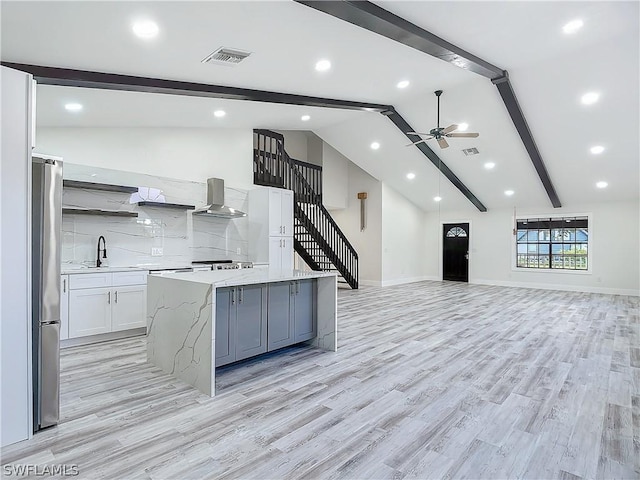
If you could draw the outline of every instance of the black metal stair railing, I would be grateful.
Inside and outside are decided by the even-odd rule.
[[[313,270],[337,270],[347,283],[354,289],[358,288],[358,256],[355,250],[322,203],[321,191],[321,180],[317,180],[319,176],[315,170],[311,173],[300,168],[302,162],[290,158],[284,148],[284,137],[280,134],[267,130],[254,130],[254,184],[290,189],[294,192],[294,249]]]

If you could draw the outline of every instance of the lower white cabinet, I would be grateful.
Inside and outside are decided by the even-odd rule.
[[[269,237],[269,255],[268,262],[270,266],[281,269],[285,271],[292,270],[293,268],[293,237]]]
[[[97,288],[93,289],[71,290],[69,298],[69,338],[74,338],[111,332],[111,288]]]
[[[112,305],[112,316],[111,327],[112,331],[117,331],[138,328],[146,326],[146,285],[140,285],[136,286],[130,286],[114,288],[114,302]]]
[[[133,329],[146,326],[146,272],[124,272],[122,273],[106,273],[69,275],[68,306],[68,338],[75,338]]]

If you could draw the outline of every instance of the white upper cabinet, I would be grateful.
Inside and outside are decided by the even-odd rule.
[[[250,232],[249,255],[252,261],[260,263],[269,263],[270,266],[286,270],[293,269],[293,191],[275,188],[260,188],[249,192],[249,218]]]

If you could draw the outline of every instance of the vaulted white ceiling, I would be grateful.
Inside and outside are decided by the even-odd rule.
[[[441,125],[464,121],[481,134],[477,139],[453,139],[447,151],[430,144],[442,159],[489,209],[516,205],[547,207],[551,206],[498,93],[489,80],[295,2],[2,2],[2,60],[199,82],[394,105],[417,131],[427,131],[435,126],[435,89],[443,89]],[[568,206],[589,202],[639,199],[638,2],[406,2],[390,1],[377,4],[510,72],[512,84],[562,203]],[[427,210],[474,208],[425,158],[384,116],[373,113],[155,95],[45,87],[39,94],[38,122],[42,125],[75,125],[81,118],[85,125],[196,126],[290,129],[310,129],[363,168]],[[221,45],[253,52],[249,58],[236,67],[205,65],[199,61]],[[130,34],[133,19],[150,17],[160,25],[160,38],[144,42]],[[74,95],[87,106],[82,116],[71,117],[60,108],[63,100]],[[582,18],[585,27],[571,37],[563,34],[560,27],[575,18]],[[587,108],[579,102],[580,95],[593,90],[600,92],[600,102]],[[329,58],[333,65],[329,72],[317,73],[312,66],[321,58]],[[465,158],[461,148],[477,147],[481,154]],[[589,153],[590,146],[605,145],[605,152],[595,157]],[[213,118],[210,112],[218,107],[228,111],[224,119]],[[406,78],[412,83],[401,91],[395,84]],[[599,179],[610,183],[606,190],[594,188]],[[372,140],[382,143],[377,152],[368,148]],[[303,112],[313,116],[309,123],[299,121]],[[482,166],[492,160],[497,166],[489,172]],[[411,182],[404,177],[409,170],[418,176]],[[432,201],[439,191],[444,200],[439,205]],[[506,188],[515,190],[514,197],[504,197]]]

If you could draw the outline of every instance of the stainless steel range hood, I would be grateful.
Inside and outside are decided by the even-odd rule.
[[[207,181],[207,205],[196,209],[193,213],[195,215],[203,215],[224,218],[237,218],[246,216],[246,213],[227,206],[224,203],[224,180],[219,178],[209,178]]]

